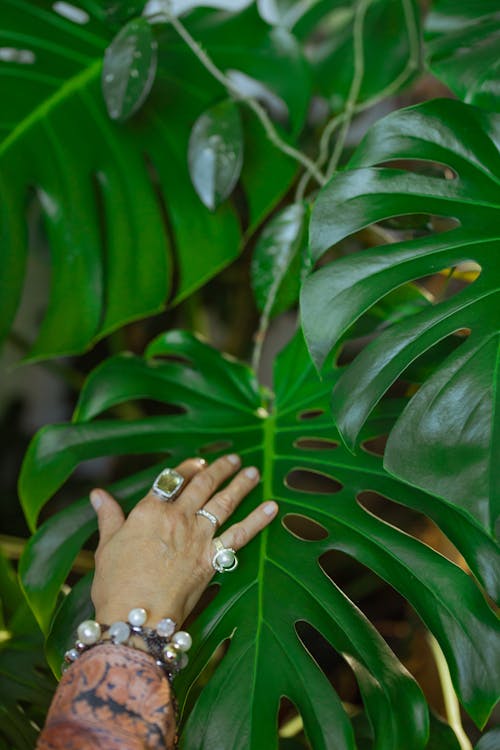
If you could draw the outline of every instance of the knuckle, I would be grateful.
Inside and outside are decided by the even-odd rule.
[[[228,492],[221,492],[214,497],[214,501],[216,501],[218,506],[223,513],[227,515],[231,513],[234,508],[234,504],[233,500],[231,496]]]
[[[212,474],[208,472],[202,472],[196,475],[192,483],[207,491],[211,494],[216,488],[216,483],[215,479]]]
[[[233,543],[236,548],[240,548],[246,545],[249,539],[248,533],[245,527],[241,524],[237,524],[232,528]]]

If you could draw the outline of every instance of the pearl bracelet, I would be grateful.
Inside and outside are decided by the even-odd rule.
[[[117,621],[109,625],[102,625],[94,620],[86,620],[77,627],[77,639],[74,646],[64,654],[63,672],[84,652],[97,645],[110,642],[119,645],[135,646],[129,640],[135,636],[140,636],[146,645],[148,653],[155,658],[156,664],[164,669],[171,680],[180,669],[184,668],[188,662],[187,652],[192,644],[191,636],[186,631],[176,631],[176,623],[169,617],[162,619],[155,628],[144,627],[148,614],[144,608],[139,607],[129,610],[127,622]]]

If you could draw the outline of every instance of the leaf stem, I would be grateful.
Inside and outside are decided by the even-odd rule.
[[[243,97],[231,81],[216,65],[204,49],[192,36],[180,20],[174,15],[167,11],[167,17],[173,27],[207,71],[236,99],[243,102],[253,111],[260,121],[269,140],[283,153],[302,164],[307,171],[321,186],[326,183],[326,179],[313,161],[300,151],[292,147],[282,139],[276,130],[266,111],[258,101],[252,97]]]
[[[429,631],[427,634],[427,640],[435,662],[439,677],[445,706],[446,716],[448,723],[453,730],[456,736],[462,750],[472,750],[472,745],[463,728],[461,720],[459,703],[452,683],[450,674],[446,660],[440,647],[435,637]]]
[[[353,115],[359,114],[374,106],[383,100],[395,94],[414,72],[419,69],[420,51],[420,45],[416,17],[411,0],[403,0],[403,8],[407,29],[409,48],[409,58],[403,70],[384,88],[372,97],[358,104],[353,103],[351,111],[345,110],[331,118],[324,128],[320,143],[318,155],[315,164],[321,170],[328,157],[331,136],[348,118],[348,126],[337,142],[336,148],[340,153],[334,155],[337,164]],[[310,178],[310,173],[306,172],[302,176],[296,190],[295,201],[303,200]],[[331,175],[327,172],[328,180]]]

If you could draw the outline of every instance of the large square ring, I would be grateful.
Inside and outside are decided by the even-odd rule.
[[[179,493],[186,479],[179,473],[173,469],[169,468],[166,468],[158,475],[153,484],[152,491],[163,501],[172,502]]]

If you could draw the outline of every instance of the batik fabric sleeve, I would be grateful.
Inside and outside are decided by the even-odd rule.
[[[127,647],[110,644],[102,644],[87,651],[65,672],[55,695],[48,714],[46,724],[39,737],[36,750],[173,750],[176,746],[176,732],[174,698],[167,677],[151,656],[142,651]]]

